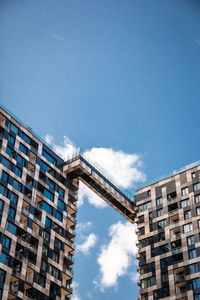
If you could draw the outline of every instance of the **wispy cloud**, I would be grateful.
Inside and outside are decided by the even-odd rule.
[[[94,233],[92,233],[85,239],[84,243],[83,243],[79,245],[77,245],[76,250],[81,252],[85,255],[88,255],[90,250],[90,249],[94,247],[96,243],[98,238],[97,237]]]
[[[119,222],[114,224],[109,228],[109,232],[110,242],[107,244],[102,245],[100,253],[98,257],[97,261],[100,267],[100,271],[97,277],[94,281],[94,284],[99,287],[102,292],[105,288],[112,287],[117,287],[118,277],[125,276],[129,271],[129,267],[134,264],[135,256],[137,252],[137,248],[135,244],[137,237],[135,233],[135,226],[127,222],[123,223]],[[136,276],[134,272],[132,272],[132,279]]]
[[[57,34],[52,34],[52,37],[56,39],[64,41],[64,38],[61,36]]]
[[[73,292],[71,300],[81,300],[81,298],[79,297],[77,289],[79,285],[76,281],[73,280],[72,286],[73,290]]]

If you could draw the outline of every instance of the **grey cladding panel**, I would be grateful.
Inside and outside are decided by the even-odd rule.
[[[184,172],[180,174],[180,180],[181,184],[183,184],[187,183],[187,181],[186,172]]]

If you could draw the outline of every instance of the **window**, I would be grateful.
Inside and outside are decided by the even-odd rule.
[[[51,219],[50,219],[47,217],[46,216],[45,225],[47,227],[51,227],[52,222]]]
[[[22,184],[17,181],[18,180],[13,179],[13,187],[17,190],[21,192],[22,190]]]
[[[196,211],[197,216],[200,216],[200,207],[198,207],[197,206]]]
[[[200,220],[197,221],[198,227],[199,229],[200,227]]]
[[[187,210],[189,211],[185,211],[184,214],[184,219],[186,220],[191,218],[192,217],[191,214],[191,210]]]
[[[42,238],[48,242],[49,242],[50,238],[50,235],[47,231],[43,230],[42,229],[41,234]]]
[[[8,189],[4,187],[4,186],[0,184],[0,193],[6,197],[8,196]]]
[[[197,183],[193,185],[194,192],[195,191],[196,191],[200,190],[200,183]]]
[[[14,203],[15,204],[17,204],[18,200],[18,197],[15,193],[11,192],[10,195],[10,201]]]
[[[7,169],[12,170],[13,166],[13,164],[7,159],[3,157],[2,158],[2,162],[1,160],[2,163]]]
[[[142,211],[150,209],[152,206],[152,204],[150,200],[149,202],[147,202],[141,205],[139,205],[138,210],[139,212]]]
[[[7,183],[9,179],[9,175],[4,171],[2,171],[1,180],[5,182],[6,183]]]
[[[15,158],[15,152],[12,148],[8,147],[6,148],[6,152],[10,157]]]
[[[151,196],[151,190],[148,190],[147,192],[147,196]]]
[[[195,198],[195,203],[196,203],[200,202],[200,194],[198,195],[196,195]]]
[[[2,212],[4,205],[4,201],[0,200],[0,209]]]
[[[26,162],[26,161],[22,156],[18,155],[17,160],[19,163],[20,164],[24,167]]]
[[[62,242],[58,239],[55,237],[54,244],[54,246],[58,248],[60,251],[62,248]]]
[[[58,187],[58,191],[59,197],[60,199],[64,200],[64,190],[62,188]]]
[[[59,279],[59,270],[53,266],[51,264],[49,267],[49,274],[53,276],[58,279]]]
[[[52,253],[52,258],[55,262],[59,263],[59,254],[55,252]]]
[[[51,192],[46,189],[44,189],[44,196],[49,199],[49,200],[53,202],[54,200],[54,196]]]
[[[193,279],[192,282],[192,288],[195,289],[200,288],[200,278],[195,278],[197,279]]]
[[[64,207],[64,203],[62,201],[58,200],[58,207],[62,209],[63,211]]]
[[[16,166],[15,169],[15,174],[20,177],[22,176],[22,169],[21,169]]]
[[[192,178],[196,178],[196,173],[194,172],[190,174],[192,175],[191,176]]]
[[[2,244],[5,248],[10,249],[11,241],[11,239],[5,236],[3,236],[2,240]]]
[[[26,156],[28,153],[28,148],[21,143],[20,142],[19,149],[22,153],[23,152]]]
[[[44,210],[50,214],[52,214],[52,207],[50,205],[43,201],[43,202],[42,206]]]
[[[30,144],[31,140],[24,132],[21,132],[21,138],[28,144]]]
[[[60,212],[56,211],[56,219],[57,219],[62,222],[62,214]]]
[[[162,197],[160,197],[156,199],[156,204],[157,206],[162,204],[163,202],[163,201]]]
[[[200,264],[199,263],[195,263],[188,266],[189,275],[190,274],[196,273],[200,271]]]
[[[14,208],[10,207],[9,206],[8,215],[10,217],[15,218],[16,210]]]
[[[200,300],[200,294],[196,294],[194,297],[194,300]]]
[[[163,214],[163,209],[158,209],[157,212],[157,217],[159,217],[163,215],[164,213]]]
[[[191,223],[189,223],[183,226],[183,232],[185,233],[189,232],[193,230],[193,224]]]
[[[6,272],[4,270],[0,269],[0,284],[3,284],[5,280]]]
[[[15,139],[12,135],[8,135],[8,142],[13,145],[15,144]]]
[[[187,238],[187,244],[188,246],[196,244],[195,243],[195,239],[193,235],[188,237]]]
[[[49,252],[49,248],[45,245],[43,245],[42,250],[42,254],[48,257]]]
[[[52,180],[47,177],[47,183],[49,187],[50,188],[54,190],[55,190],[55,184]]]
[[[43,169],[45,171],[49,171],[50,173],[51,169],[45,162],[41,161],[40,165],[41,169]]]
[[[141,288],[146,288],[156,284],[156,281],[154,276],[141,280]]]
[[[181,193],[183,197],[184,196],[188,194],[189,192],[189,191],[188,187],[184,187],[186,188],[181,189]]]
[[[8,127],[13,133],[18,134],[19,130],[13,123],[9,122]]]
[[[42,260],[41,269],[46,272],[47,272],[48,264],[45,260]]]
[[[184,199],[186,200],[181,201],[181,208],[184,208],[189,206],[190,204],[190,203],[189,199]]]
[[[6,227],[7,231],[8,231],[13,234],[16,235],[16,226],[9,222],[7,222]]]
[[[48,153],[48,152],[43,149],[42,151],[42,155],[50,162],[55,165],[56,165],[56,161],[57,162],[55,158]]]
[[[5,253],[2,252],[0,255],[0,262],[6,265],[9,265],[10,263],[10,256],[5,254]]]
[[[144,294],[141,295],[141,300],[148,300],[148,293],[146,293]]]
[[[46,281],[45,277],[44,277],[38,273],[35,272],[35,277],[34,275],[35,282],[43,287],[45,287]]]
[[[191,249],[193,250],[189,250],[188,253],[189,259],[192,259],[197,257],[196,250],[197,249]]]
[[[164,220],[158,221],[158,222],[157,225],[158,223],[158,228],[162,228],[167,226],[167,221],[165,218]]]

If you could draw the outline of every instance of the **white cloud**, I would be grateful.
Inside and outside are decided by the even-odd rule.
[[[97,236],[93,233],[92,233],[86,238],[85,242],[79,245],[77,245],[76,249],[84,254],[87,255],[89,254],[89,250],[94,247],[97,241]]]
[[[114,182],[118,181],[117,185],[119,185],[124,188],[133,188],[136,182],[143,182],[146,180],[146,176],[142,170],[143,162],[142,164],[141,156],[137,154],[129,154],[124,152],[120,150],[117,151],[110,148],[95,148],[95,147],[90,150],[87,150],[84,154],[85,157],[94,162],[94,166],[101,171],[109,178],[112,176],[111,180]],[[46,141],[51,144],[56,153],[66,160],[73,156],[78,150],[70,139],[64,136],[64,141],[63,145],[59,145],[54,143],[54,139],[51,135],[47,134],[45,138]],[[78,206],[83,205],[85,198],[91,204],[98,208],[103,208],[107,206],[106,202],[98,196],[84,184],[80,183],[79,193],[79,197]]]
[[[91,227],[93,223],[89,221],[87,222],[81,222],[76,225],[76,227],[77,231],[82,232],[86,230]]]
[[[135,244],[137,237],[135,233],[135,226],[127,222],[123,223],[119,221],[118,223],[112,225],[109,229],[109,236],[111,240],[107,245],[103,245],[99,255],[97,261],[100,267],[100,272],[97,278],[94,282],[98,287],[102,290],[109,287],[116,287],[117,285],[118,278],[128,273],[128,268],[134,264],[135,255],[137,252],[137,248]]]
[[[79,285],[77,282],[73,280],[72,284],[73,292],[71,299],[72,300],[81,300],[78,294],[77,289]]]
[[[63,37],[57,34],[52,34],[52,37],[56,39],[64,41],[63,40],[65,39]]]

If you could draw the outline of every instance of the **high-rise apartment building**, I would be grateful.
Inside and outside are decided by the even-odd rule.
[[[73,256],[75,248],[74,242],[75,236],[77,193],[79,185],[79,180],[81,180],[115,209],[132,222],[135,215],[134,207],[129,197],[93,166],[82,156],[78,155],[66,162],[33,133],[31,129],[23,125],[5,109],[1,106],[0,111],[0,299],[16,300],[21,299],[42,299],[65,300],[70,299],[72,292],[71,284],[73,277]]]
[[[168,299],[173,300],[177,299],[182,300],[191,299],[200,300],[200,165],[197,165],[136,191],[135,201],[138,208],[138,212],[135,221],[137,223],[138,245],[139,250],[137,256],[139,262],[139,266],[138,270],[140,274],[138,284],[141,289],[137,299],[144,300]]]
[[[136,191],[134,201],[83,156],[78,154],[66,162],[59,156],[29,128],[25,126],[14,117],[4,108],[0,106],[0,299],[16,300],[21,299],[44,299],[65,300],[70,299],[72,292],[71,284],[73,277],[73,255],[75,250],[74,246],[79,179],[96,193],[130,222],[137,223],[138,245],[139,250],[137,256],[139,263],[138,269],[140,276],[138,283],[141,289],[138,300],[154,300],[158,299],[173,300],[177,299],[182,300],[190,299],[200,300],[200,165],[195,166]]]

